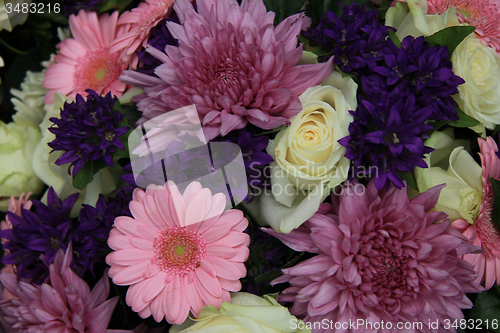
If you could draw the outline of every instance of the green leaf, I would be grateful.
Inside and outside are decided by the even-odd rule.
[[[473,118],[465,114],[462,110],[457,107],[455,107],[455,109],[460,120],[456,121],[451,121],[450,120],[449,125],[454,127],[465,128],[476,126],[480,124],[480,122]]]
[[[392,1],[386,0],[382,2],[382,3],[378,10],[378,15],[380,20],[384,22],[385,18],[387,12],[391,5]]]
[[[105,0],[102,5],[102,6],[99,11],[99,13],[101,13],[112,10],[117,10],[121,12],[133,1],[131,0]]]
[[[122,122],[121,126],[126,126],[135,127],[136,122],[142,117],[142,112],[138,111],[136,105],[122,105],[119,100],[117,100],[114,105],[114,109],[125,116],[124,122]]]
[[[278,277],[282,275],[281,269],[276,269],[272,271],[270,271],[268,272],[260,275],[255,278],[255,283],[261,284],[262,283],[266,283],[277,278]]]
[[[491,289],[478,294],[475,300],[474,305],[467,318],[478,320],[477,323],[481,322],[484,328],[487,328],[489,332],[490,331],[500,333],[500,322],[499,318],[500,310],[500,293],[497,288],[493,287]],[[486,322],[488,326],[486,327]]]
[[[425,37],[424,40],[428,42],[431,46],[438,45],[443,46],[447,46],[449,53],[448,60],[450,60],[453,52],[458,45],[469,35],[473,32],[476,28],[472,26],[453,26],[441,30],[437,32],[430,36]]]
[[[272,11],[276,13],[274,24],[276,25],[285,19],[289,16],[297,13],[301,10],[304,4],[304,0],[264,0],[264,3],[268,11]]]
[[[401,42],[393,30],[389,30],[389,36],[390,38],[393,42],[398,48],[401,48],[402,43]]]
[[[418,188],[415,176],[413,173],[409,173],[405,172],[397,171],[397,173],[401,178],[407,182],[408,186],[409,186],[417,191],[418,191]]]
[[[306,6],[306,15],[312,19],[312,22],[311,27],[317,27],[320,22],[321,16],[324,11],[324,1],[322,0],[310,0],[308,4]]]
[[[493,214],[493,218],[496,223],[500,231],[500,180],[494,179],[494,178],[490,176],[491,183],[493,188],[494,196]]]
[[[115,149],[114,154],[113,152],[113,157],[124,158],[128,158],[130,157],[129,154],[128,139],[130,134],[134,129],[132,127],[129,131],[122,136],[121,135],[120,140],[123,144],[125,149],[123,150],[119,149]]]
[[[102,159],[95,161],[87,161],[84,165],[79,171],[73,180],[73,186],[80,190],[84,190],[88,183],[89,183],[93,180],[93,176],[100,170],[106,167],[106,163]]]
[[[277,300],[277,299],[279,295],[279,293],[277,292],[275,293],[265,294],[264,297],[266,297],[266,296],[275,299],[273,300]]]
[[[436,131],[449,122],[448,120],[444,120],[442,121],[438,121],[430,123],[430,125],[432,125]]]

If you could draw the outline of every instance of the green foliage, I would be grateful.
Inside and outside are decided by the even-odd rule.
[[[394,31],[393,30],[389,30],[389,37],[398,48],[401,48],[402,43],[396,35]]]
[[[457,121],[450,121],[449,125],[453,127],[466,128],[476,126],[480,124],[480,122],[464,113],[462,110],[457,107],[455,107],[458,117],[459,115],[459,120]]]
[[[413,173],[409,173],[405,172],[397,171],[397,173],[401,178],[407,182],[408,186],[409,186],[417,191],[418,191],[418,188],[415,176]]]
[[[500,231],[500,180],[497,180],[492,177],[490,177],[490,178],[494,193],[494,199],[493,212],[492,216],[494,221],[495,221],[498,228]]]
[[[96,161],[87,161],[84,165],[79,171],[73,180],[73,186],[79,190],[83,190],[87,185],[89,183],[93,180],[93,176],[99,171],[105,167],[106,167],[106,163],[101,159]]]
[[[101,7],[99,11],[99,13],[101,13],[113,10],[118,10],[120,13],[124,11],[127,6],[133,1],[131,0],[104,0]]]
[[[448,60],[450,60],[453,52],[458,45],[469,35],[473,32],[476,28],[472,26],[453,26],[441,30],[428,37],[425,37],[425,41],[427,41],[431,46],[438,45],[443,46],[447,46],[449,53]]]
[[[263,0],[266,7],[267,11],[272,11],[276,13],[274,24],[276,25],[278,24],[289,16],[298,13],[302,8],[304,4],[304,0]]]
[[[475,300],[473,309],[469,312],[468,318],[474,319],[474,327],[480,324],[490,332],[495,332],[500,333],[500,287],[496,285],[489,290],[478,294]]]

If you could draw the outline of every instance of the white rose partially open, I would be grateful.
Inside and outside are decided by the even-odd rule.
[[[289,232],[302,224],[316,212],[320,204],[328,194],[330,189],[340,184],[347,179],[349,167],[349,161],[345,156],[346,148],[339,144],[337,140],[349,135],[348,128],[353,116],[347,111],[356,109],[356,93],[357,85],[349,78],[342,78],[341,73],[335,72],[321,85],[307,89],[300,97],[303,107],[301,112],[291,119],[291,126],[279,132],[275,139],[271,141],[268,147],[268,152],[275,160],[271,165],[271,183],[272,193],[265,193],[261,199],[261,218],[279,232]]]
[[[500,124],[500,56],[491,48],[483,45],[479,39],[473,34],[465,39],[455,50],[451,58],[453,66],[454,73],[464,79],[465,83],[458,86],[459,94],[455,98],[461,109],[470,116],[481,122],[483,126],[489,129],[493,129],[496,124]],[[484,132],[484,128],[478,127],[472,128],[478,132]]]

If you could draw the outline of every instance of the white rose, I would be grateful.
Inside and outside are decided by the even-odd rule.
[[[338,140],[348,135],[348,127],[353,118],[348,111],[356,109],[356,94],[357,86],[351,78],[342,78],[340,73],[334,71],[321,85],[307,89],[300,97],[303,107],[301,112],[291,119],[291,126],[279,132],[275,139],[271,141],[268,147],[268,153],[276,160],[270,164],[271,172],[271,183],[272,193],[264,193],[261,199],[261,219],[279,232],[287,233],[301,225],[316,212],[320,204],[328,194],[330,189],[340,184],[347,178],[350,161],[344,157],[346,148],[339,144]]]
[[[454,73],[464,79],[465,83],[458,86],[459,94],[454,96],[462,110],[467,114],[482,123],[482,125],[489,129],[493,129],[496,124],[500,124],[500,56],[491,48],[483,45],[479,39],[472,33],[456,48],[451,58],[453,66]],[[472,128],[478,132],[484,132],[480,127]]]
[[[311,329],[298,329],[305,326],[303,322],[290,314],[288,309],[280,305],[276,300],[271,297],[265,296],[262,298],[248,293],[240,292],[231,294],[231,303],[223,302],[219,310],[212,306],[207,306],[201,309],[199,317],[194,321],[188,319],[183,325],[175,325],[170,329],[170,333],[264,333],[310,333]]]
[[[18,197],[21,193],[34,192],[35,195],[42,190],[43,184],[36,176],[31,167],[34,149],[41,137],[40,131],[36,127],[32,126],[21,125],[14,122],[6,124],[0,121],[0,210],[6,211],[7,209],[10,196]]]
[[[387,11],[385,24],[397,29],[396,36],[401,40],[410,35],[414,37],[425,36],[429,36],[447,27],[456,26],[460,24],[457,17],[455,7],[451,7],[442,14],[437,14],[431,15],[427,14],[427,3],[425,2],[414,1],[406,3],[402,2],[397,2],[396,6],[391,8]]]
[[[463,146],[456,147],[457,144],[461,144],[464,140],[453,140],[453,138],[442,132],[434,132],[425,144],[437,149],[430,154],[427,154],[425,160],[430,167],[426,169],[416,168],[415,172],[418,188],[421,193],[434,186],[445,183],[446,187],[442,189],[436,206],[436,210],[446,212],[449,216],[451,221],[462,218],[471,223],[478,214],[483,195],[481,175],[482,175],[482,168],[474,160]]]

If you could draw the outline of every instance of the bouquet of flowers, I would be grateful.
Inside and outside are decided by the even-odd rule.
[[[500,122],[500,2],[496,0],[367,0],[334,2],[327,0],[104,0],[60,1],[6,0],[0,3],[1,106],[0,157],[1,260],[0,287],[0,332],[164,332],[249,333],[404,332],[500,332],[500,154],[498,146]]]

